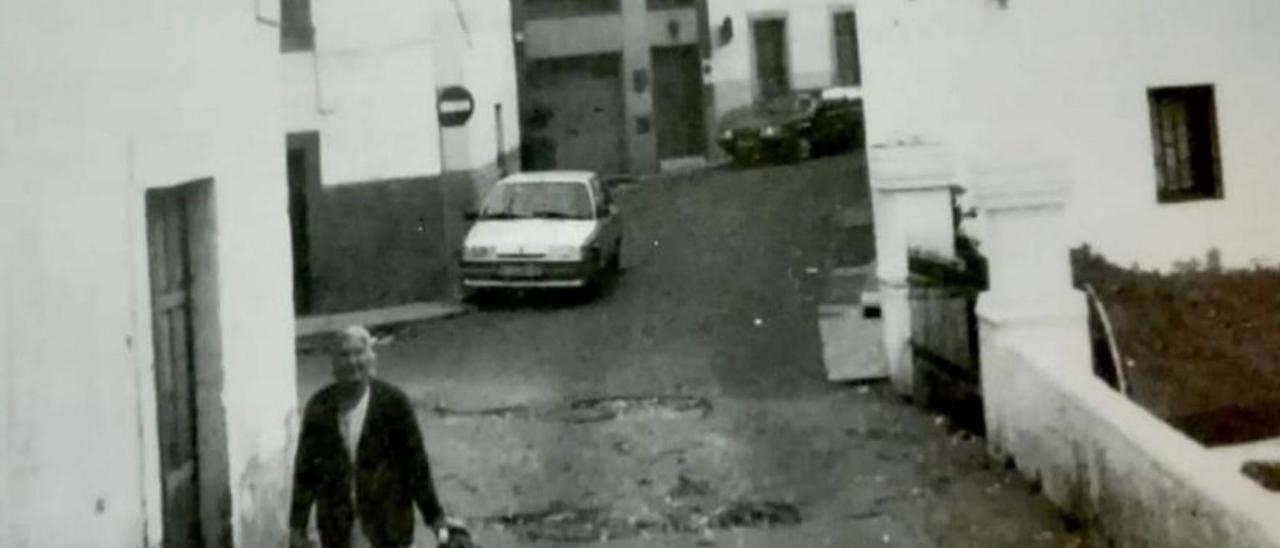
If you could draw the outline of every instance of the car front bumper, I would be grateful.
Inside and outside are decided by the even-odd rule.
[[[790,135],[781,134],[774,136],[737,136],[731,139],[718,139],[717,144],[734,158],[759,160],[771,156],[775,156],[790,150],[788,145],[796,139]]]
[[[462,286],[470,288],[575,288],[587,286],[594,273],[589,262],[462,262]]]

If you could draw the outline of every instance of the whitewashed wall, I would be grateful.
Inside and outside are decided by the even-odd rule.
[[[233,518],[238,545],[259,543],[287,504],[287,455],[296,403],[282,134],[278,113],[278,29],[256,20],[278,17],[270,9],[247,3],[120,1],[102,5],[62,0],[0,2],[0,181],[0,315],[0,545],[8,547],[135,546],[160,543],[159,498],[143,190],[208,177],[214,178],[219,312]]]
[[[487,168],[496,162],[499,153],[495,105],[502,105],[503,153],[511,154],[519,150],[520,138],[518,92],[510,2],[506,0],[434,0],[436,43],[436,78],[439,86],[461,85],[471,92],[475,101],[475,113],[464,127],[446,129],[446,133],[461,133],[446,151],[445,165],[448,170]]]
[[[437,175],[442,172],[474,169],[493,164],[497,156],[497,124],[494,105],[502,103],[504,142],[508,151],[518,150],[520,141],[515,66],[509,2],[496,0],[471,1],[433,0],[427,2],[400,0],[372,7],[330,0],[313,1],[313,18],[316,29],[315,52],[292,52],[284,55],[284,112],[288,131],[320,131],[323,179],[326,185]],[[451,84],[467,87],[476,99],[476,112],[465,127],[441,131],[436,115],[436,91]]]
[[[859,3],[854,0],[837,1],[823,0],[707,0],[712,46],[711,70],[708,82],[714,85],[716,110],[720,113],[751,102],[755,95],[754,88],[755,64],[750,21],[760,16],[785,15],[787,23],[788,53],[792,87],[798,89],[825,87],[833,84],[835,71],[833,15],[837,10],[853,8]],[[720,45],[719,30],[726,17],[732,21],[733,37],[727,44]]]
[[[434,175],[441,172],[440,137],[435,107],[436,88],[434,15],[432,3],[410,0],[393,0],[375,5],[334,0],[312,0],[312,14],[315,30],[315,51],[284,53],[283,77],[285,84],[283,103],[287,131],[320,131],[323,182],[327,185]]]
[[[946,143],[960,158],[962,183],[972,183],[963,167],[975,163],[999,163],[1034,154],[1056,156],[1069,162],[1076,182],[1070,212],[1073,241],[1088,242],[1116,262],[1162,268],[1217,248],[1228,266],[1280,259],[1280,246],[1273,237],[1280,223],[1270,212],[1280,201],[1280,186],[1273,182],[1280,160],[1272,151],[1280,130],[1280,71],[1280,33],[1276,33],[1280,5],[1263,0],[1240,0],[1211,4],[1189,0],[1141,0],[1121,3],[1096,0],[1066,3],[1043,0],[1009,0],[1005,9],[993,0],[894,0],[864,3],[860,18],[869,145],[917,140]],[[1148,87],[1214,83],[1225,199],[1158,205],[1146,92]]]

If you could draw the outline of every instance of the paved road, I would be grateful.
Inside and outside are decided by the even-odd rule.
[[[621,198],[627,217],[623,281],[603,299],[574,305],[538,298],[501,305],[455,319],[401,327],[381,353],[381,375],[405,388],[420,406],[438,482],[450,511],[470,520],[483,546],[739,546],[743,547],[878,546],[1079,546],[1052,508],[1026,484],[986,459],[981,443],[933,416],[901,402],[884,385],[836,386],[824,381],[816,308],[826,270],[837,264],[866,262],[872,255],[869,228],[837,229],[838,219],[865,218],[869,209],[861,159],[846,155],[793,166],[713,171],[645,182]],[[308,396],[324,379],[327,366],[319,356],[301,358],[301,393]]]

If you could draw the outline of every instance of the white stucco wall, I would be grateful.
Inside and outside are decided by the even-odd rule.
[[[469,89],[475,101],[475,111],[466,126],[446,129],[445,167],[448,171],[479,169],[495,165],[498,155],[498,122],[494,105],[501,105],[503,153],[511,154],[519,150],[520,138],[517,78],[510,2],[506,0],[434,0],[434,27],[436,35],[436,82],[441,87],[459,85]]]
[[[862,17],[855,0],[834,1],[826,0],[707,0],[712,47],[711,70],[708,82],[714,85],[716,111],[720,113],[750,103],[755,96],[755,62],[751,22],[760,17],[785,16],[788,42],[787,51],[793,89],[807,89],[829,86],[834,83],[835,68],[833,14],[840,10],[854,9]],[[731,22],[734,37],[726,44],[720,44],[720,28],[727,17]]]
[[[161,528],[144,199],[144,189],[213,177],[223,394],[227,426],[232,519],[239,545],[253,545],[287,505],[287,463],[295,405],[290,279],[282,134],[278,111],[278,29],[255,20],[276,16],[249,3],[122,1],[100,6],[62,0],[35,2],[0,0],[0,145],[0,216],[5,219],[0,242],[0,413],[0,545],[8,547],[159,545]]]
[[[1000,162],[1031,154],[1055,156],[1068,162],[1076,186],[1070,210],[1073,241],[1089,243],[1116,262],[1163,268],[1178,260],[1204,256],[1211,247],[1220,249],[1224,263],[1237,266],[1280,259],[1280,247],[1271,236],[1278,227],[1269,211],[1280,202],[1280,188],[1270,180],[1280,165],[1280,157],[1269,152],[1280,131],[1280,107],[1268,99],[1280,93],[1280,35],[1274,32],[1280,6],[1264,0],[1239,0],[1223,6],[1189,0],[1116,2],[1092,0],[1067,4],[1044,0],[1012,0],[1004,10],[994,1],[895,0],[864,3],[859,19],[863,58],[868,141],[871,146],[918,139],[953,147],[961,161],[960,182],[972,184],[966,165]],[[1157,203],[1147,98],[1148,87],[1207,83],[1214,84],[1225,199],[1162,205]]]
[[[314,0],[312,8],[316,35],[314,52],[292,52],[284,55],[283,74],[285,85],[284,112],[288,131],[320,131],[323,183],[329,185],[437,175],[443,172],[475,169],[495,164],[497,156],[497,125],[494,104],[502,104],[504,143],[509,152],[519,149],[519,124],[514,53],[509,2],[496,0],[471,1],[433,0],[426,2],[403,0],[379,4],[376,8],[331,0]],[[467,86],[476,100],[476,112],[465,127],[441,129],[437,121],[436,91],[451,85]]]
[[[435,107],[436,80],[435,73],[436,51],[433,27],[433,2],[398,0],[371,5],[330,0],[312,0],[312,16],[315,29],[315,51],[284,54],[284,117],[287,131],[320,131],[322,178],[325,185],[353,183],[397,178],[437,175],[441,172],[440,137]]]

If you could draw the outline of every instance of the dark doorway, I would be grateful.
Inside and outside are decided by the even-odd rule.
[[[706,138],[704,125],[700,54],[697,45],[668,47],[656,47],[652,49],[653,95],[658,155],[660,159],[700,156],[705,153]]]
[[[189,241],[190,209],[186,193],[180,188],[150,191],[147,196],[147,212],[152,300],[153,343],[161,464],[165,547],[201,546],[199,470],[195,385],[195,366],[192,349],[190,290],[192,278]]]
[[[787,37],[786,20],[782,18],[769,18],[752,21],[752,30],[755,52],[757,86],[759,95],[763,98],[772,98],[789,92],[791,88],[787,50]]]
[[[313,281],[311,259],[310,228],[311,202],[315,190],[320,188],[319,173],[319,133],[309,132],[287,135],[287,161],[288,197],[293,265],[293,291],[295,314],[304,315],[312,311],[313,304]]]

